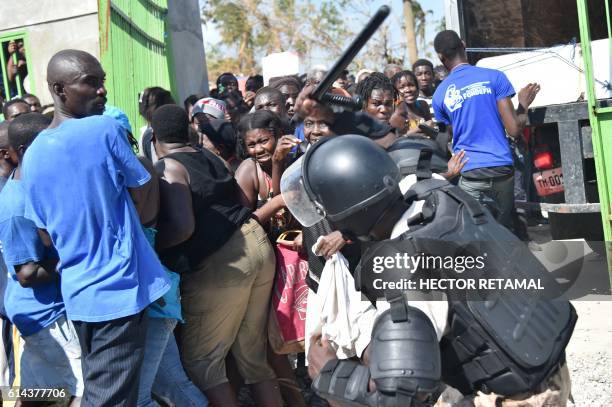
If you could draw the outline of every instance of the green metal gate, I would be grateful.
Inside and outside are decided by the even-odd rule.
[[[602,219],[607,252],[608,268],[612,282],[612,215],[610,202],[612,197],[612,106],[603,106],[601,102],[596,99],[596,94],[591,47],[591,34],[589,24],[588,4],[587,0],[577,0],[582,53],[583,55],[589,111],[589,115],[592,131],[592,139],[596,170],[598,190],[600,198]],[[609,4],[609,0],[605,0],[605,12],[610,53],[612,57],[612,24]],[[593,10],[598,15],[603,15],[603,10]]]
[[[126,112],[134,129],[136,138],[141,135],[136,129],[145,123],[138,113],[138,95],[145,87],[158,86],[174,91],[169,41],[166,31],[167,0],[99,0],[100,42],[101,61],[107,75],[106,85],[108,93],[108,103],[118,107]]]

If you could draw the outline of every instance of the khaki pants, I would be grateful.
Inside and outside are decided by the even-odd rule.
[[[185,369],[190,379],[203,391],[227,382],[225,363],[225,358],[230,350],[236,361],[239,372],[247,385],[276,378],[268,363],[266,355],[267,337],[267,322],[271,290],[275,273],[275,254],[265,232],[255,220],[248,220],[222,247],[210,256],[193,272],[182,276],[181,287],[182,301],[185,323],[181,328],[180,337],[181,358]]]

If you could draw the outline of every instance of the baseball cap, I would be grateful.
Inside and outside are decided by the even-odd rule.
[[[191,117],[193,118],[196,114],[201,113],[209,114],[210,115],[217,119],[224,119],[227,110],[225,102],[217,99],[211,98],[204,98],[197,101],[194,105],[192,109]]]

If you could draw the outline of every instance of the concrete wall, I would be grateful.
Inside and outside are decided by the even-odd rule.
[[[29,75],[33,75],[35,88],[29,90],[40,97],[43,104],[52,103],[46,84],[46,65],[53,54],[60,50],[68,48],[85,50],[99,58],[99,33],[97,0],[20,0],[16,1],[0,0],[2,3],[0,15],[0,35],[20,31],[26,31],[29,42],[28,54],[30,59],[28,63]]]
[[[200,12],[197,0],[170,0],[168,6],[168,28],[173,56],[176,88],[179,100],[176,101],[181,103],[189,94],[208,93],[208,77],[200,18]]]

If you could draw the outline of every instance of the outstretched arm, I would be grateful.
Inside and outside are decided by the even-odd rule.
[[[506,97],[497,101],[498,109],[507,133],[512,137],[519,137],[527,122],[527,110],[535,98],[541,87],[536,83],[530,83],[518,92],[519,107],[515,110],[510,97]]]

